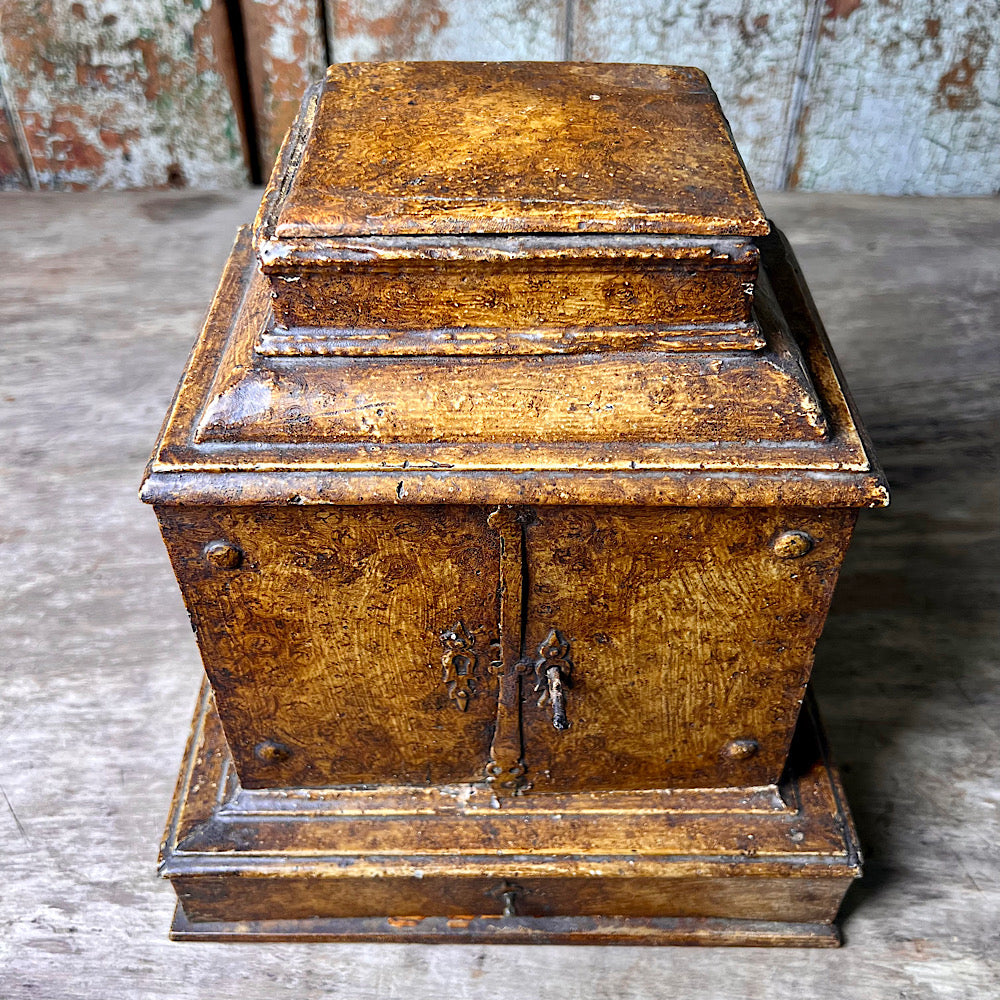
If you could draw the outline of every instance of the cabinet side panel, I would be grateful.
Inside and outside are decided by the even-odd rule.
[[[544,688],[524,700],[524,732],[529,777],[536,791],[766,784],[780,776],[843,555],[856,517],[848,509],[539,508],[537,521],[529,528],[526,655],[533,657],[553,628],[568,642],[572,668],[565,690],[567,729],[557,730]],[[795,558],[781,558],[774,543],[787,531],[804,532],[815,541],[810,551]]]
[[[162,532],[181,586],[241,782],[245,787],[318,786],[364,783],[443,784],[481,779],[497,704],[486,649],[497,631],[497,537],[487,529],[483,509],[467,507],[204,507],[158,508]],[[462,622],[483,655],[465,683],[464,709],[443,680],[441,633]],[[218,565],[206,554],[215,542],[234,547],[236,555],[221,551],[218,562],[238,560],[237,566]]]

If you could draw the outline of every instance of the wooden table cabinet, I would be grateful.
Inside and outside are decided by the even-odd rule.
[[[308,96],[285,144],[254,227],[241,231],[147,472],[142,497],[154,505],[208,674],[161,857],[178,895],[177,938],[766,944],[836,944],[835,911],[860,863],[851,821],[806,693],[810,667],[858,509],[888,500],[790,248],[764,217],[704,74],[688,68],[622,65],[394,63],[334,66]]]

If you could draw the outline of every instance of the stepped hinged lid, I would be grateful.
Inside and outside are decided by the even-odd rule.
[[[694,505],[881,505],[887,493],[843,388],[812,301],[785,240],[770,230],[704,73],[679,67],[527,63],[387,63],[335,65],[307,97],[279,157],[255,224],[241,232],[150,467],[143,496],[160,503],[638,503]]]
[[[265,346],[276,353],[323,353],[366,341],[392,353],[416,353],[449,345],[458,353],[545,351],[596,343],[607,329],[614,346],[643,345],[648,332],[675,340],[691,332],[748,347],[759,339],[751,311],[759,257],[751,239],[769,229],[714,93],[702,71],[679,67],[584,64],[440,63],[336,64],[306,98],[298,121],[286,140],[256,221],[254,243],[262,270],[270,282],[276,334]],[[324,329],[323,335],[285,332]]]
[[[270,191],[259,220],[259,240],[357,235],[535,233],[649,233],[710,236],[753,236],[767,233],[767,224],[706,74],[694,68],[644,65],[535,63],[383,63],[331,65],[322,86],[307,98],[300,125],[291,138],[277,187]]]

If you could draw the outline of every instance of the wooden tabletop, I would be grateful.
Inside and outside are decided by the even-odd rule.
[[[996,915],[1000,910],[998,599],[997,399],[1000,380],[1000,201],[769,195],[763,202],[795,246],[893,490],[893,507],[863,515],[818,652],[815,683],[867,856],[866,878],[847,898],[842,950],[810,952],[677,949],[169,944],[173,891],[154,877],[156,853],[201,676],[196,648],[152,513],[135,499],[140,476],[238,223],[252,219],[261,192],[0,196],[7,248],[0,274],[0,327],[3,331],[0,562],[5,616],[0,635],[4,685],[0,708],[0,994],[5,998],[352,998],[567,998],[812,998],[980,998],[997,992]]]

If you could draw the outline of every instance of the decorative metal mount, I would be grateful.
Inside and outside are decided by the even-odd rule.
[[[469,700],[475,696],[477,685],[477,678],[494,671],[493,661],[499,653],[499,646],[495,639],[484,650],[479,643],[485,630],[470,631],[460,619],[455,625],[441,633],[440,637],[444,651],[442,659],[442,678],[450,698],[460,711],[466,711]]]
[[[500,535],[500,563],[499,614],[500,654],[497,671],[500,677],[496,723],[485,776],[496,794],[516,794],[525,784],[525,770],[520,720],[521,676],[528,666],[521,657],[523,610],[524,568],[523,561],[525,519],[515,507],[499,507],[488,516],[487,524]]]
[[[518,905],[521,898],[524,894],[524,890],[520,885],[504,880],[500,885],[485,894],[499,901],[502,906],[502,917],[507,918],[516,917],[518,913]]]
[[[568,729],[570,725],[566,713],[566,697],[565,688],[569,686],[573,665],[570,659],[570,644],[557,629],[552,629],[538,648],[538,658],[534,664],[536,678],[535,693],[542,692],[537,703],[540,708],[549,702],[552,707],[552,720],[554,728],[561,731]]]
[[[443,649],[442,678],[449,696],[459,711],[466,712],[469,702],[483,686],[485,677],[496,676],[498,681],[496,720],[484,776],[497,797],[519,794],[529,788],[522,732],[522,677],[534,670],[539,708],[551,703],[553,727],[561,732],[569,728],[565,694],[573,671],[570,643],[558,630],[552,628],[533,656],[525,656],[525,622],[528,570],[524,555],[527,529],[537,520],[534,510],[502,505],[489,514],[486,524],[499,535],[498,639],[486,639],[486,628],[471,630],[460,620],[440,634]]]

